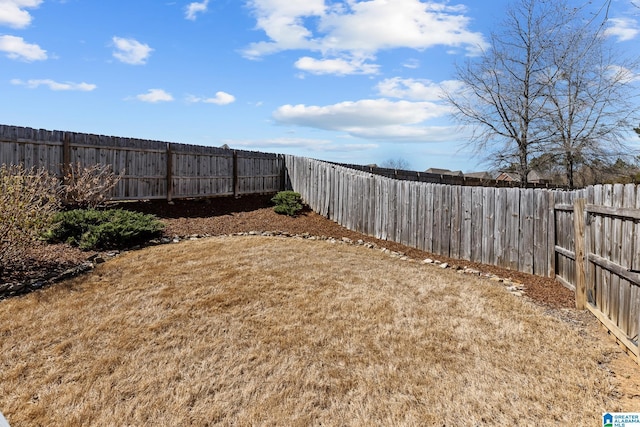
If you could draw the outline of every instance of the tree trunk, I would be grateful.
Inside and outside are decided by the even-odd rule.
[[[520,148],[519,165],[520,187],[525,188],[528,186],[528,179],[529,165],[526,146]]]
[[[574,189],[574,172],[575,162],[571,153],[567,152],[565,156],[565,170],[567,181],[569,188],[570,189]]]

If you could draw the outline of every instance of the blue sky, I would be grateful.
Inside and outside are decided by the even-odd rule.
[[[455,88],[454,64],[476,53],[502,15],[507,0],[432,1],[428,0],[222,0],[184,1],[140,0],[0,0],[0,124],[169,141],[298,155],[339,162],[367,164],[398,158],[406,159],[413,170],[424,170],[430,167],[481,171],[485,165],[465,147],[465,132],[456,127],[439,95],[442,84]],[[640,58],[640,11],[630,0],[614,0],[608,34],[623,51]]]

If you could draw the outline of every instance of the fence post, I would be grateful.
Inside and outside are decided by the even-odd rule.
[[[172,202],[173,192],[173,152],[171,143],[167,143],[167,158],[166,169],[167,191],[167,200],[170,204]]]
[[[69,185],[71,176],[71,154],[70,139],[69,134],[65,132],[63,137],[62,158],[62,181],[61,179],[63,185]]]
[[[586,309],[586,285],[585,262],[584,258],[585,254],[585,198],[579,198],[574,201],[574,234],[575,256],[575,295],[576,309],[581,310]]]
[[[285,156],[281,154],[278,154],[279,163],[280,171],[280,175],[279,190],[282,191],[286,190],[287,183],[286,176],[286,163]]]
[[[236,150],[234,150],[233,153],[233,194],[235,198],[239,198],[239,186],[238,165],[238,154]]]
[[[548,214],[547,239],[548,250],[547,251],[547,257],[548,265],[547,276],[555,280],[556,268],[556,251],[555,253],[556,238],[555,227],[556,229],[555,208],[555,196],[553,191],[548,191]]]

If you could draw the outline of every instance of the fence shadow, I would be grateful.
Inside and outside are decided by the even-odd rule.
[[[237,198],[232,196],[201,199],[179,199],[169,203],[165,200],[132,201],[130,202],[115,202],[109,205],[110,208],[120,208],[149,214],[153,214],[160,218],[174,219],[177,218],[202,218],[229,215],[241,212],[248,212],[269,207],[273,207],[271,200],[274,194],[265,194],[263,195],[248,195]]]

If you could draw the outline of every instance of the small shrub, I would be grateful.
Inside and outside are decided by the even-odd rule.
[[[274,196],[271,201],[277,205],[274,207],[274,211],[279,214],[285,214],[291,216],[295,215],[303,208],[301,196],[299,193],[292,191],[281,191]]]
[[[65,182],[62,193],[62,201],[64,205],[70,208],[95,208],[104,203],[107,199],[110,192],[118,183],[124,174],[124,169],[120,174],[116,175],[112,170],[111,165],[96,164],[88,167],[82,167],[80,163],[71,164],[65,174]]]
[[[58,213],[54,219],[54,225],[46,236],[50,242],[65,242],[79,247],[83,249],[110,249],[130,247],[142,243],[160,235],[164,225],[155,216],[121,209],[98,210],[94,209],[77,209]]]
[[[59,184],[58,179],[43,168],[39,169],[25,169],[23,165],[12,165],[8,166],[3,164],[0,168],[0,272],[10,262],[20,257],[29,246],[36,239],[50,226],[53,216],[59,207]]]

